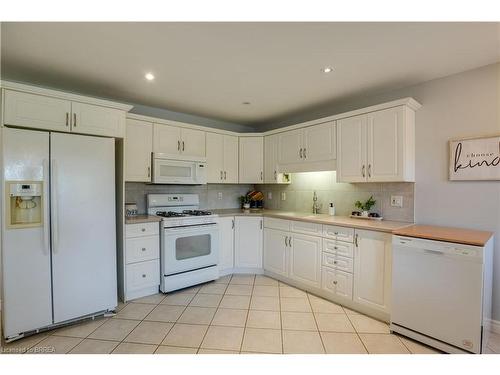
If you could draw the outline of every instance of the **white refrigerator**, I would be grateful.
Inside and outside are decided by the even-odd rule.
[[[3,334],[6,339],[15,339],[27,333],[116,309],[117,303],[114,139],[79,135],[8,128],[3,128],[3,198],[2,243],[3,307],[2,312]],[[9,192],[35,185],[39,191],[38,204],[40,211],[38,223],[30,225],[16,225],[11,210],[21,207],[35,207],[36,203],[9,196]]]

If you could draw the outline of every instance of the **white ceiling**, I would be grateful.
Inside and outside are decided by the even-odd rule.
[[[2,23],[1,38],[2,78],[28,82],[187,113],[248,125],[258,125],[286,118],[287,114],[314,107],[320,104],[369,92],[399,88],[500,61],[499,23]],[[157,78],[148,83],[143,76],[150,70]],[[320,72],[324,66],[334,66],[335,72],[328,74]],[[252,105],[242,105],[246,100]]]

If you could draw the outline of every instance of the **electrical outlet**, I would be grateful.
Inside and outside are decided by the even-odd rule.
[[[281,192],[281,199],[282,201],[286,201],[286,192]]]
[[[398,207],[402,208],[403,206],[403,196],[391,196],[391,206],[396,207]]]
[[[270,190],[267,194],[267,199],[272,200],[272,193]]]
[[[218,192],[218,200],[222,200],[223,197],[222,192]]]

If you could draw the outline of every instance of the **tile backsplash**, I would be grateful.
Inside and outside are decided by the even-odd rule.
[[[137,204],[138,212],[141,214],[147,211],[146,195],[152,193],[156,194],[163,193],[181,193],[185,194],[190,193],[194,193],[199,194],[201,209],[214,209],[235,208],[239,208],[239,197],[245,194],[254,187],[253,185],[241,184],[219,184],[197,185],[158,185],[135,182],[125,182],[125,202],[133,202]],[[219,193],[222,193],[222,199],[219,199]]]
[[[336,172],[328,171],[326,172],[292,173],[290,184],[286,185],[270,184],[256,185],[255,189],[263,192],[265,198],[264,207],[270,209],[277,209],[291,211],[312,212],[313,196],[313,191],[316,191],[320,208],[320,213],[328,213],[328,206],[330,202],[334,202],[336,209],[336,215],[347,216],[355,209],[354,202],[358,200],[365,201],[372,195],[377,202],[372,211],[378,212],[387,220],[394,220],[408,222],[414,222],[414,183],[336,183]],[[399,195],[403,197],[403,208],[393,207],[389,203],[391,195]],[[287,200],[281,200],[281,196],[284,191]],[[272,195],[272,199],[268,199],[269,191]]]

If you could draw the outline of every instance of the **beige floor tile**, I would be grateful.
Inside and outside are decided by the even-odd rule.
[[[250,328],[246,328],[245,330],[243,342],[242,347],[242,351],[248,352],[265,353],[282,353],[282,343],[281,330],[263,329]]]
[[[423,344],[405,337],[399,336],[400,339],[408,350],[413,354],[440,354],[442,353],[438,350]]]
[[[211,324],[219,326],[225,326],[244,327],[247,318],[248,310],[227,309],[219,308],[217,311]]]
[[[255,310],[276,311],[280,311],[280,299],[276,297],[262,297],[253,295],[251,300],[250,309]]]
[[[124,320],[114,318],[116,319],[110,319],[105,323],[95,330],[89,337],[90,338],[106,340],[118,341],[122,341],[139,323],[139,321],[131,320]]]
[[[252,293],[255,297],[256,296],[279,297],[279,288],[276,286],[259,285],[255,285]]]
[[[163,345],[172,346],[189,347],[198,348],[200,345],[204,337],[207,330],[208,326],[204,325],[178,324],[176,324],[170,331],[161,344]]]
[[[130,301],[132,303],[155,304],[159,304],[163,301],[166,296],[165,294],[159,293],[157,294],[156,294],[140,298]]]
[[[155,352],[155,354],[196,354],[198,349],[196,348],[177,347],[171,346],[159,346]]]
[[[309,299],[313,312],[324,313],[344,313],[342,306],[336,304],[327,300],[314,296],[309,294]]]
[[[359,334],[360,338],[370,354],[411,354],[408,350],[403,344],[398,336],[391,334]]]
[[[342,307],[344,311],[347,315],[362,315],[362,314],[354,310],[352,310],[346,307]]]
[[[142,344],[123,342],[118,345],[113,351],[112,354],[152,354],[157,350],[157,345]]]
[[[255,285],[277,286],[279,286],[279,282],[278,281],[267,276],[261,275],[256,275],[255,280]]]
[[[280,286],[280,297],[299,298],[306,298],[307,294],[303,291],[299,289],[286,285],[282,286],[281,284]]]
[[[204,294],[224,294],[227,287],[227,284],[219,283],[211,283],[205,285],[201,287],[200,291],[197,293]]]
[[[317,327],[312,313],[294,312],[281,312],[282,320],[282,329],[291,330],[316,331],[317,331]]]
[[[55,336],[49,336],[28,350],[27,353],[34,354],[61,354],[68,353],[83,340],[80,338],[69,337]]]
[[[232,275],[225,275],[214,281],[214,283],[221,284],[229,284],[229,283],[231,279]]]
[[[389,327],[386,323],[379,321],[364,315],[348,315],[349,318],[356,331],[359,333],[379,333],[386,334],[390,333]]]
[[[173,326],[173,323],[168,323],[147,321],[143,321],[123,340],[126,342],[138,343],[147,344],[152,344],[159,345]]]
[[[219,308],[245,309],[248,309],[249,307],[251,297],[249,296],[228,295],[224,295],[224,296],[220,303]]]
[[[25,338],[14,341],[10,343],[5,343],[3,347],[2,346],[3,353],[8,354],[8,353],[13,354],[20,354],[25,352],[32,347],[48,337],[49,335],[46,333],[40,333],[42,334],[37,334],[29,336]]]
[[[318,327],[319,331],[336,332],[340,332],[353,333],[355,332],[354,328],[351,323],[346,314],[333,314],[315,313],[316,322]]]
[[[119,301],[117,306],[115,310],[117,312],[124,308],[128,303],[126,303]]]
[[[198,293],[193,299],[190,303],[189,307],[190,306],[207,307],[217,307],[222,299],[222,295],[216,294],[202,294]]]
[[[187,306],[195,296],[196,294],[186,293],[182,293],[176,294],[178,293],[174,294],[171,294],[167,295],[163,301],[162,300],[161,304],[179,306]]]
[[[254,285],[255,275],[237,274],[236,274],[231,278],[230,284],[245,285]]]
[[[198,352],[198,354],[239,354],[239,351],[222,350],[212,349],[199,349]]]
[[[196,285],[194,286],[189,287],[173,292],[175,293],[179,293],[194,294],[198,293],[202,286],[203,285]]]
[[[306,298],[297,298],[282,297],[280,300],[281,311],[300,312],[312,312],[311,307],[308,299]]]
[[[228,289],[227,287],[225,295],[236,295],[247,296],[251,296],[253,287],[254,286],[250,285],[229,284]]]
[[[101,318],[92,320],[80,323],[78,323],[65,327],[54,330],[52,334],[58,336],[74,337],[81,338],[85,338],[102,325],[109,319],[106,318]]]
[[[114,318],[126,319],[139,320],[143,320],[155,307],[155,305],[149,304],[133,303],[129,303],[127,306],[117,313],[117,314]]]
[[[366,354],[367,352],[361,341],[356,333],[349,333],[327,332],[320,332],[323,343],[328,354]]]
[[[496,353],[500,354],[500,333],[491,333],[487,344],[488,348],[489,348],[495,353]]]
[[[250,328],[275,329],[281,329],[280,312],[272,311],[249,310],[246,326]]]
[[[230,350],[240,350],[241,345],[243,336],[244,328],[236,327],[232,327],[210,326],[204,339],[202,343],[201,348],[213,349]]]
[[[89,339],[85,339],[71,350],[69,354],[108,354],[112,352],[120,343],[116,341],[99,340]]]
[[[323,354],[324,350],[322,342],[319,333],[317,332],[295,331],[283,330],[283,345],[284,353],[289,354]]]
[[[216,311],[216,308],[200,307],[188,306],[182,314],[178,320],[178,323],[195,324],[200,324],[207,325],[211,322]]]
[[[184,306],[174,306],[161,304],[155,307],[151,312],[144,320],[150,321],[169,322],[176,322],[181,315],[185,308]]]

